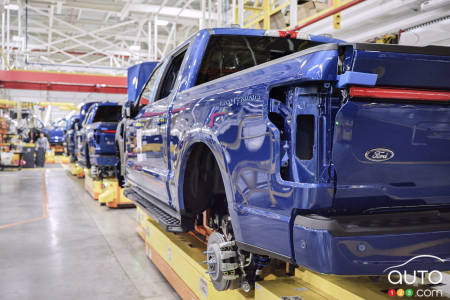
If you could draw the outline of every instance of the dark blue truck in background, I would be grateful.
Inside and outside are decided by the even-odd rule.
[[[81,134],[80,134],[82,127],[83,122],[84,124],[84,119],[86,118],[89,108],[93,105],[100,102],[94,101],[90,101],[92,102],[88,102],[80,104],[79,117],[79,122],[78,122],[73,126],[75,127],[74,134],[75,143],[74,156],[75,161],[77,161],[79,156],[81,141]]]
[[[66,127],[68,119],[67,121],[64,117],[61,119],[57,120],[50,125],[43,129],[44,134],[47,136],[51,149],[57,154],[61,154],[64,153],[64,148],[63,144],[64,140],[64,131]]]
[[[80,115],[76,114],[74,114],[68,118],[64,132],[63,140],[64,150],[65,154],[70,157],[70,162],[75,162],[75,144],[76,128],[79,127],[80,121]]]
[[[117,125],[121,118],[121,114],[122,106],[116,103],[106,102],[93,104],[89,109],[81,125],[81,129],[77,133],[77,144],[78,150],[77,155],[77,159],[80,164],[91,169],[91,176],[95,178],[114,177],[114,169],[117,163],[116,147],[114,142]]]
[[[263,267],[273,258],[323,273],[343,275],[382,275],[385,269],[421,254],[437,256],[443,260],[417,259],[406,267],[433,270],[450,270],[450,50],[445,47],[413,47],[371,44],[348,44],[322,36],[299,36],[295,33],[223,28],[202,30],[180,45],[156,67],[136,103],[130,103],[119,139],[124,139],[121,160],[123,167],[119,171],[125,179],[126,195],[144,209],[168,231],[201,233],[207,241],[207,261],[211,280],[218,290],[252,285]]]

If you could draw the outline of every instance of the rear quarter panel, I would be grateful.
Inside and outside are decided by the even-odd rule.
[[[311,184],[302,184],[283,181],[279,175],[279,140],[278,131],[267,118],[268,92],[274,86],[291,83],[332,81],[336,79],[337,61],[336,45],[322,45],[313,52],[312,48],[290,56],[218,79],[184,91],[176,95],[170,117],[170,154],[172,170],[169,187],[173,200],[178,209],[183,209],[182,190],[182,183],[186,161],[191,146],[198,142],[208,145],[217,159],[225,185],[227,195],[229,211],[232,218],[234,232],[237,240],[268,250],[287,257],[291,257],[289,224],[292,208],[307,205],[306,197],[310,196]],[[310,206],[321,205],[311,201]],[[330,198],[327,204],[332,203]]]

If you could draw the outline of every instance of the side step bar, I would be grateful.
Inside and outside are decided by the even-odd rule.
[[[137,193],[131,188],[126,188],[123,195],[131,200],[137,205],[146,211],[150,216],[152,218],[156,221],[167,231],[176,233],[187,232],[182,226],[180,220],[172,216],[157,206],[153,204]]]

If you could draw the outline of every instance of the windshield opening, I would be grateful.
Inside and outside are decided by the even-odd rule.
[[[119,122],[121,117],[121,106],[114,106],[106,105],[104,106],[99,106],[96,112],[95,116],[93,120],[93,123],[98,122]]]
[[[196,84],[197,85],[240,71],[305,49],[322,44],[321,42],[314,42],[309,40],[295,39],[267,36],[247,36],[225,35],[213,35],[210,39],[198,73]]]

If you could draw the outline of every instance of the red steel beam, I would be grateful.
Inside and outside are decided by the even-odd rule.
[[[127,78],[122,76],[92,75],[76,74],[49,72],[27,71],[15,71],[0,71],[0,88],[19,89],[44,90],[62,91],[83,92],[112,93],[121,94],[127,94]]]
[[[365,1],[366,0],[355,0],[343,4],[340,6],[325,13],[321,14],[314,18],[302,24],[298,25],[290,31],[296,31],[301,29],[321,20],[340,12],[355,5]]]
[[[102,86],[86,85],[62,84],[51,83],[51,84],[40,83],[20,82],[4,82],[0,81],[0,88],[11,89],[39,90],[55,91],[70,92],[76,92],[99,93],[122,94],[127,94],[127,87],[111,87],[107,86],[103,87]]]

